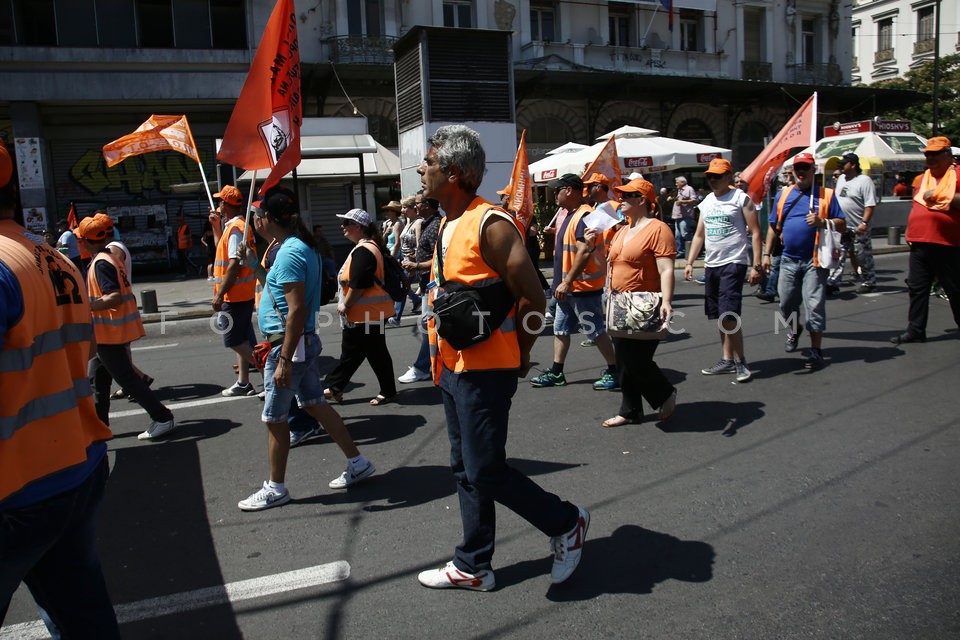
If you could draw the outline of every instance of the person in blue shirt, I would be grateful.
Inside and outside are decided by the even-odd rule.
[[[815,255],[815,247],[818,233],[826,226],[826,218],[835,220],[835,230],[842,233],[845,229],[844,214],[832,190],[818,187],[815,180],[816,166],[813,156],[807,152],[796,155],[793,163],[796,185],[781,191],[769,215],[769,226],[761,263],[763,270],[769,275],[772,263],[771,254],[778,234],[783,245],[778,284],[781,320],[789,328],[784,350],[789,353],[796,350],[801,328],[797,320],[801,301],[805,310],[807,330],[810,334],[811,348],[803,364],[805,368],[812,371],[821,369],[825,364],[821,347],[823,333],[826,327],[825,310],[826,281],[829,270],[820,267]]]
[[[284,483],[286,466],[290,445],[290,433],[287,419],[291,402],[294,397],[302,408],[320,423],[348,459],[347,469],[328,485],[334,489],[345,489],[373,474],[376,467],[360,453],[337,412],[325,401],[319,371],[319,357],[322,347],[319,336],[314,332],[320,304],[320,265],[313,239],[300,220],[296,195],[288,189],[277,186],[266,191],[257,215],[267,233],[273,236],[280,246],[269,274],[259,263],[254,252],[244,243],[238,251],[241,262],[253,268],[258,279],[265,283],[258,311],[259,329],[273,345],[263,370],[265,398],[261,419],[267,424],[269,476],[260,489],[237,504],[242,511],[257,511],[281,505],[291,500]]]

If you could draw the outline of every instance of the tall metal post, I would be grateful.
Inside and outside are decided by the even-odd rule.
[[[940,56],[939,52],[940,38],[940,14],[941,0],[936,0],[935,7],[935,19],[934,58],[933,97],[932,106],[932,135],[937,136],[939,132],[939,92],[940,70]]]

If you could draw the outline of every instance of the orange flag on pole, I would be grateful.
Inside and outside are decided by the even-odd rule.
[[[816,141],[817,113],[817,93],[815,92],[787,122],[750,165],[741,171],[741,179],[748,183],[747,193],[755,203],[761,202],[768,192],[772,181],[782,165],[791,155],[794,149],[803,148],[813,145]]]
[[[517,219],[526,231],[534,215],[534,207],[532,189],[532,180],[529,172],[527,152],[525,142],[526,129],[523,130],[512,170],[510,183],[507,189],[509,200],[509,209],[515,212]]]
[[[77,228],[78,224],[77,215],[77,211],[74,202],[71,201],[68,212],[67,219],[68,229],[72,231]]]
[[[226,129],[218,155],[221,161],[247,170],[272,169],[260,191],[261,195],[299,165],[301,158],[300,128],[302,119],[300,68],[296,17],[293,0],[279,0],[274,8],[259,44],[249,72]]]
[[[619,159],[616,147],[615,137],[611,136],[591,164],[587,166],[582,175],[584,179],[590,176],[594,173],[599,173],[611,179],[613,185],[620,185],[622,182]]]
[[[196,146],[185,115],[151,115],[149,119],[142,124],[133,132],[102,146],[103,154],[108,167],[114,166],[127,158],[156,151],[173,150],[188,156],[198,163],[200,162]]]

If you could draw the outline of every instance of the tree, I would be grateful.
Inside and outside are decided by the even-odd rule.
[[[960,53],[940,58],[939,97],[938,101],[939,133],[949,136],[956,146],[959,141],[955,138],[960,138]],[[874,82],[871,87],[911,90],[933,95],[934,60],[925,61],[921,66],[906,73],[906,77]],[[932,99],[912,106],[882,114],[883,118],[910,120],[915,132],[926,137],[932,136],[931,127],[933,112]]]

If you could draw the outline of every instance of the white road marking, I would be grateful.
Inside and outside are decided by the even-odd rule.
[[[114,606],[120,625],[163,616],[191,611],[207,607],[233,603],[306,588],[347,579],[350,574],[350,564],[344,560],[331,563],[197,590],[153,598]],[[42,621],[37,621],[0,627],[0,640],[39,640],[51,637]]]
[[[179,346],[179,343],[169,343],[165,344],[153,345],[147,346],[135,347],[131,347],[131,351],[141,351],[158,349],[167,348],[171,348]]]
[[[237,396],[227,397],[219,396],[198,400],[166,405],[171,410],[195,407],[247,399],[245,400],[255,399],[257,396]],[[140,408],[123,411],[109,412],[110,419],[128,417],[142,415],[146,414],[146,411]]]

